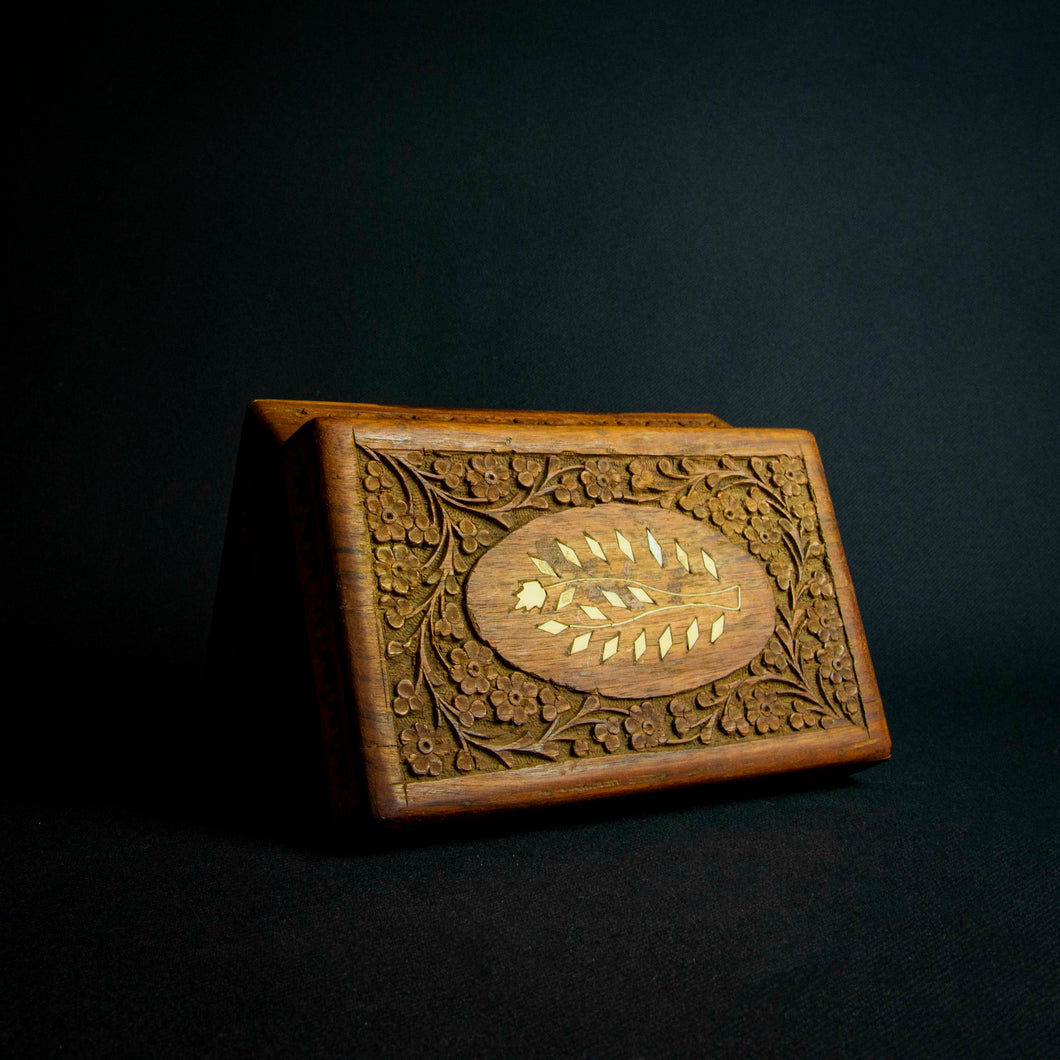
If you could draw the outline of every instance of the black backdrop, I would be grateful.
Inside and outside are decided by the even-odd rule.
[[[341,4],[220,6],[25,12],[9,25],[7,73],[12,278],[4,417],[5,654],[3,1043],[15,1054],[688,1055],[1049,1055],[1057,1033],[1056,425],[1058,226],[1057,21],[1051,4]],[[260,396],[476,407],[713,411],[736,425],[809,428],[821,447],[894,739],[894,760],[848,781],[800,780],[516,819],[338,854],[286,794],[282,755],[262,764],[259,735],[217,713],[200,680],[243,405]]]

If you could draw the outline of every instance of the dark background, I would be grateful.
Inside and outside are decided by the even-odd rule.
[[[5,697],[1,1044],[9,1054],[730,1056],[1050,1055],[1057,1039],[1056,642],[1059,67],[1055,4],[343,4],[170,6],[20,14],[7,32],[11,337],[4,401]],[[518,818],[339,853],[285,790],[282,758],[263,766],[255,733],[219,713],[201,681],[242,409],[255,396],[458,406],[714,412],[736,425],[809,428],[819,440],[894,740],[893,760],[847,781],[802,779]]]

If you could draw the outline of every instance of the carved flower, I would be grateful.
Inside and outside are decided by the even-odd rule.
[[[805,498],[804,500],[794,501],[790,506],[792,512],[798,521],[800,529],[805,533],[810,533],[816,528],[816,514],[813,503]]]
[[[408,540],[415,545],[427,544],[432,546],[438,544],[440,540],[440,531],[423,512],[415,515],[414,525],[408,531]]]
[[[587,496],[605,503],[623,496],[623,483],[620,469],[608,459],[588,460],[580,475]]]
[[[703,688],[696,693],[695,699],[698,706],[704,710],[716,705],[719,701],[718,697],[726,695],[731,687],[731,685],[720,682],[716,682],[714,686],[714,696],[711,695],[711,691],[707,688]]]
[[[584,737],[578,737],[572,743],[571,749],[574,755],[581,757],[587,757],[590,753],[591,746],[588,739]]]
[[[692,512],[698,519],[704,519],[708,516],[710,500],[705,494],[698,491],[693,487],[690,491],[679,499],[678,504],[683,510]]]
[[[539,690],[538,697],[541,704],[541,715],[545,722],[551,722],[568,708],[569,704],[565,698],[557,694],[551,686],[545,685]]]
[[[555,499],[560,503],[565,504],[580,505],[584,503],[584,497],[581,490],[577,473],[573,471],[562,473],[559,479],[559,483],[554,492]]]
[[[450,457],[445,456],[437,458],[434,462],[434,472],[442,478],[449,490],[454,490],[462,483],[467,469],[463,461]]]
[[[518,483],[526,489],[533,485],[544,466],[542,462],[535,458],[522,455],[515,455],[512,460],[512,467]]]
[[[750,514],[769,515],[772,511],[772,507],[768,499],[762,491],[754,486],[744,500],[744,506]]]
[[[502,722],[513,722],[518,725],[524,724],[531,716],[536,715],[538,709],[537,694],[537,685],[524,675],[517,672],[510,676],[502,675],[496,679],[496,686],[489,699],[495,708],[498,720]]]
[[[474,640],[468,639],[461,647],[453,649],[450,655],[450,671],[454,680],[459,683],[463,693],[467,695],[484,694],[489,691],[491,681],[498,674],[493,662],[493,651]]]
[[[836,700],[842,705],[845,712],[852,717],[858,713],[858,689],[855,680],[852,658],[846,645],[837,640],[827,644],[816,653],[820,666],[820,679],[830,681],[833,686]]]
[[[820,674],[822,679],[831,681],[831,683],[838,686],[844,682],[853,681],[854,677],[852,658],[846,645],[839,641],[835,641],[821,648],[817,653],[817,658],[820,664]]]
[[[807,477],[798,461],[788,456],[778,456],[770,461],[769,464],[774,484],[780,488],[786,497],[791,497],[801,494],[803,484],[807,483]]]
[[[748,541],[751,552],[763,558],[768,558],[772,556],[782,541],[781,531],[775,519],[759,516],[751,517],[750,524],[744,530],[744,536]]]
[[[696,710],[693,701],[675,698],[670,700],[668,707],[670,713],[674,719],[673,725],[677,734],[683,736],[690,730],[695,719]]]
[[[748,736],[751,731],[751,725],[742,712],[727,704],[726,708],[721,721],[721,727],[729,734],[736,733],[741,736]]]
[[[763,652],[763,661],[767,667],[782,671],[786,669],[788,664],[788,658],[783,646],[778,638],[774,636],[770,638],[769,642]]]
[[[775,579],[779,587],[784,590],[788,589],[791,585],[794,573],[794,569],[791,563],[784,554],[780,554],[770,561],[768,568],[770,573]]]
[[[475,761],[472,755],[467,749],[459,751],[456,757],[455,764],[457,769],[463,772],[469,772],[475,770]]]
[[[810,631],[825,643],[839,638],[842,627],[842,621],[835,601],[830,599],[818,599],[813,602],[808,610],[808,619],[807,624]]]
[[[404,543],[392,546],[386,545],[376,550],[376,562],[373,569],[377,575],[381,588],[386,592],[404,596],[408,595],[411,589],[421,583],[420,561]]]
[[[434,732],[424,723],[418,721],[414,728],[405,729],[399,736],[404,747],[407,760],[414,774],[421,776],[425,775],[438,776],[442,770],[442,761],[436,750],[437,745]]]
[[[396,685],[396,694],[392,706],[396,715],[404,716],[411,712],[419,712],[428,706],[426,697],[419,693],[411,680],[404,679]]]
[[[460,544],[461,550],[468,555],[480,548],[489,544],[490,540],[487,532],[470,519],[465,517],[456,524],[456,530],[461,539]]]
[[[484,719],[489,711],[484,700],[480,698],[472,698],[466,695],[459,694],[454,697],[453,705],[461,725],[467,728],[473,726],[477,720]]]
[[[831,581],[823,570],[815,570],[811,578],[808,587],[810,592],[814,597],[823,598],[833,598],[835,595],[835,590]]]
[[[366,498],[365,504],[369,526],[373,532],[376,540],[382,542],[404,540],[407,529],[413,525],[407,502],[395,492],[387,490],[377,495],[371,495]]]
[[[630,743],[636,751],[658,747],[664,738],[664,729],[662,720],[656,707],[650,701],[631,706],[629,716],[625,719],[624,727],[630,735]]]
[[[797,731],[802,729],[803,727],[810,728],[816,727],[818,723],[818,715],[811,710],[807,704],[800,704],[789,716],[788,721],[791,728]]]
[[[466,472],[471,491],[475,496],[493,502],[499,500],[510,481],[511,473],[506,461],[495,454],[476,454],[471,457],[471,468]]]
[[[637,457],[630,461],[628,466],[631,476],[631,482],[633,489],[649,489],[656,484],[654,463],[650,460]]]
[[[414,606],[412,602],[406,599],[398,599],[386,593],[380,599],[380,605],[383,609],[386,620],[391,627],[397,629],[404,625],[405,621],[414,610]]]
[[[858,694],[858,690],[856,684],[852,683],[844,683],[838,687],[835,694],[837,699],[842,705],[844,711],[848,716],[853,717],[857,715],[859,709]]]
[[[745,715],[749,724],[753,725],[760,734],[779,731],[783,712],[773,693],[766,692],[762,687],[758,686],[754,690],[754,697],[746,704]]]
[[[593,739],[604,746],[609,753],[619,750],[620,742],[621,723],[617,718],[612,717],[596,724],[593,729]]]
[[[809,661],[814,658],[816,651],[820,649],[821,643],[804,628],[801,632],[795,644],[801,661]]]
[[[371,492],[379,491],[382,487],[390,487],[394,485],[393,479],[386,470],[381,462],[373,459],[368,461],[366,468],[366,476],[364,480],[365,489]]]
[[[434,632],[443,637],[454,637],[463,640],[467,635],[467,630],[461,610],[457,604],[450,602],[444,606],[441,617],[435,621],[433,626]]]
[[[712,521],[723,530],[731,533],[742,534],[748,518],[747,513],[738,495],[730,491],[725,491],[709,499],[707,503]]]

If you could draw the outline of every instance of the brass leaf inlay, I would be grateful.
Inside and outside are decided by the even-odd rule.
[[[577,570],[566,577],[544,560],[529,556],[537,571],[554,579],[546,584],[538,579],[525,581],[517,593],[515,610],[537,611],[542,617],[576,604],[575,621],[560,622],[554,619],[537,623],[537,629],[554,636],[569,630],[574,632],[567,654],[572,655],[586,651],[596,633],[619,631],[601,644],[599,660],[602,665],[619,656],[624,628],[632,626],[636,633],[626,641],[626,651],[637,661],[664,663],[678,646],[690,653],[701,640],[713,645],[725,632],[724,612],[739,612],[743,603],[741,585],[712,586],[721,581],[715,560],[702,548],[698,567],[682,542],[674,539],[672,553],[666,551],[653,531],[646,528],[643,543],[651,560],[642,578],[630,576],[629,568],[639,567],[630,539],[615,529],[615,542],[628,561],[625,576],[586,569],[585,563],[610,562],[599,541],[587,534],[583,535],[590,555],[580,556],[572,546],[557,539],[555,543],[563,559]],[[647,656],[647,621],[665,612],[670,620],[656,641],[657,653]],[[688,584],[679,589],[670,589],[651,580],[654,568],[681,574]],[[693,608],[717,613],[709,624],[709,638],[702,638],[697,615],[685,623],[679,613]],[[709,578],[708,587],[697,587],[696,580]],[[671,557],[677,566],[667,565]]]

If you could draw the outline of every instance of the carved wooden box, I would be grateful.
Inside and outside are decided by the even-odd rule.
[[[712,416],[579,417],[528,413],[479,413],[260,403],[255,414],[272,424],[284,473],[335,811],[398,820],[534,805],[825,766],[862,767],[889,756],[889,736],[816,445],[806,431],[731,429]]]

